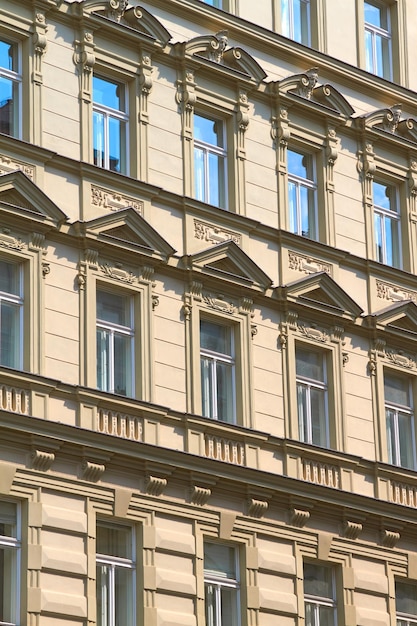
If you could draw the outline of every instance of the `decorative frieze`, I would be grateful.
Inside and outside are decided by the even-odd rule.
[[[234,314],[236,310],[235,305],[231,302],[226,300],[220,295],[215,295],[207,293],[203,293],[203,300],[207,306],[215,310],[219,311],[223,313]]]
[[[306,325],[307,324],[298,323],[297,328],[300,334],[309,339],[313,340],[317,342],[324,343],[328,342],[330,338],[329,334],[323,329],[319,328],[314,325],[310,326]]]
[[[91,185],[91,204],[94,206],[113,211],[117,211],[125,208],[132,207],[142,215],[143,215],[144,204],[143,202],[129,196],[109,190],[93,185]]]
[[[12,235],[10,230],[6,228],[3,228],[0,233],[0,247],[8,248],[9,249],[21,251],[26,247],[26,244],[19,238]]]
[[[0,409],[2,410],[24,415],[30,415],[30,396],[28,391],[15,387],[4,385],[0,385]]]
[[[306,274],[310,274],[320,272],[325,272],[331,276],[332,268],[331,264],[323,262],[310,256],[301,254],[297,252],[289,250],[288,253],[288,259],[289,269],[295,270]]]
[[[337,489],[340,489],[340,474],[339,469],[335,466],[328,464],[310,460],[311,459],[302,459],[302,472],[303,480],[316,484]]]
[[[0,153],[0,174],[8,173],[17,170],[21,171],[34,182],[36,170],[34,166],[26,162],[15,159],[13,159],[6,155]]]
[[[137,280],[137,276],[136,276],[130,271],[123,269],[122,264],[118,263],[113,266],[108,263],[105,263],[99,266],[102,272],[112,279],[120,281],[124,283],[131,284]]]
[[[238,245],[241,246],[242,242],[242,238],[240,234],[234,232],[217,226],[194,219],[194,236],[196,239],[203,240],[212,244],[216,244],[231,240]]]
[[[143,441],[143,420],[126,414],[100,408],[97,412],[97,417],[96,428],[98,432],[115,436],[135,441]]]
[[[417,487],[392,481],[390,483],[390,499],[393,503],[414,508],[417,508]]]
[[[221,461],[243,466],[244,464],[244,448],[243,444],[226,439],[210,435],[205,435],[205,456],[208,458]]]
[[[383,299],[388,300],[394,302],[399,302],[403,301],[410,300],[417,302],[417,293],[410,290],[403,289],[395,285],[387,283],[377,280],[376,283],[377,297]]]

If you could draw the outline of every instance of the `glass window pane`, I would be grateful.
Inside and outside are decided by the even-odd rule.
[[[300,235],[314,239],[315,237],[315,222],[314,199],[314,194],[312,190],[302,185],[299,186],[300,196],[300,203],[301,231]]]
[[[105,167],[105,118],[103,114],[93,111],[93,144],[94,160],[94,164],[100,167]]]
[[[201,358],[201,382],[202,404],[202,412],[203,416],[214,418],[213,401],[213,363],[211,359]]]
[[[205,608],[206,622],[206,626],[217,626],[217,615],[218,613],[216,587],[213,584],[207,583],[205,585]]]
[[[16,532],[17,508],[15,504],[8,502],[0,502],[0,535],[8,537],[17,537]]]
[[[222,587],[221,590],[221,626],[235,626],[237,623],[237,614],[236,589],[232,588]]]
[[[116,567],[115,570],[115,626],[123,626],[133,624],[133,584],[133,573],[131,569],[126,568]]]
[[[325,391],[320,389],[311,388],[310,391],[311,413],[312,435],[312,443],[323,447],[327,445],[327,438],[325,396]]]
[[[17,64],[17,45],[9,43],[4,41],[0,41],[0,67],[8,70],[16,72],[18,71]]]
[[[400,263],[399,228],[399,220],[386,217],[384,218],[385,236],[385,242],[386,254],[385,263],[394,267],[399,267]]]
[[[395,200],[395,188],[391,186],[380,183],[373,181],[373,201],[375,206],[389,210],[396,211]]]
[[[10,303],[6,301],[0,301],[0,364],[7,367],[18,368],[20,365],[21,342],[20,319],[21,306]]]
[[[391,373],[386,373],[384,379],[385,400],[393,404],[409,407],[410,405],[410,389],[409,380],[405,377],[397,376]]]
[[[322,606],[322,604],[319,608],[319,626],[335,626],[335,612],[334,608],[330,607]]]
[[[333,599],[332,569],[328,567],[305,562],[304,567],[304,595],[315,596],[323,598]]]
[[[218,576],[231,579],[236,579],[236,553],[233,547],[221,544],[211,543],[204,543],[204,571],[207,573],[212,573]]]
[[[381,8],[372,4],[365,2],[364,4],[365,22],[374,26],[378,27],[382,27]]]
[[[20,296],[20,269],[19,265],[14,264],[3,261],[0,260],[0,292],[16,295],[16,296]]]
[[[287,150],[288,173],[290,174],[298,176],[306,179],[310,178],[308,170],[308,165],[309,159],[304,154],[297,152],[293,150]]]
[[[114,392],[123,395],[131,395],[132,362],[131,357],[131,346],[132,340],[130,336],[122,335],[118,333],[114,333]]]
[[[110,582],[110,567],[103,564],[98,564],[96,570],[96,590],[97,612],[97,626],[109,626],[110,624],[111,591]]]
[[[308,424],[308,414],[307,410],[308,402],[308,388],[304,385],[297,383],[297,399],[298,417],[299,437],[300,441],[308,442],[309,433]]]
[[[118,172],[123,172],[125,169],[124,156],[126,153],[126,124],[115,118],[109,117],[108,121],[109,125],[109,169]]]
[[[111,387],[110,376],[110,333],[103,329],[97,329],[96,340],[97,368],[97,388],[106,391],[110,391]]]
[[[125,296],[120,295],[104,291],[97,291],[97,319],[119,325],[121,326],[130,327],[130,321],[129,298]]]
[[[365,66],[367,71],[374,73],[375,71],[374,64],[373,41],[374,36],[372,32],[365,30]]]
[[[404,613],[415,616],[417,616],[417,585],[412,584],[397,582],[396,585],[396,608],[397,612]]]
[[[194,113],[194,138],[210,145],[220,147],[224,147],[223,128],[223,123],[220,121],[214,120]]]
[[[101,78],[97,76],[93,76],[93,100],[94,102],[116,110],[123,111],[125,110],[124,105],[124,85]]]
[[[375,212],[374,214],[375,246],[375,250],[376,260],[380,262],[384,262],[384,258],[383,235],[383,216]]]
[[[296,371],[297,375],[314,380],[324,382],[324,370],[323,357],[322,353],[298,347],[297,346],[296,355]]]
[[[400,450],[400,465],[403,467],[414,468],[414,455],[413,453],[414,441],[412,425],[412,415],[399,412],[398,417],[399,444]]]
[[[17,553],[16,549],[8,548],[4,548],[0,546],[0,623],[10,623],[11,624],[16,623],[16,605],[17,583]]]
[[[206,196],[205,183],[205,153],[202,149],[195,147],[194,152],[194,192],[196,199],[201,201],[205,201]]]
[[[281,12],[282,30],[282,34],[287,37],[291,36],[290,20],[289,9],[289,2],[292,0],[281,0]]]
[[[206,200],[215,206],[221,207],[225,207],[225,159],[218,155],[208,152],[208,174],[209,196]]]
[[[386,418],[387,440],[387,446],[388,462],[392,464],[397,464],[397,458],[395,440],[395,412],[389,409],[386,409]]]
[[[200,338],[201,348],[226,355],[231,355],[231,333],[229,327],[209,322],[205,320],[200,320]]]
[[[220,421],[233,422],[233,382],[232,384],[233,369],[232,365],[217,361],[216,365],[217,375],[217,416]]]
[[[97,534],[96,539],[97,553],[112,556],[130,559],[132,557],[131,550],[131,543],[132,533],[131,528],[120,526],[108,526],[104,524],[98,524],[96,532]]]
[[[297,191],[298,185],[290,180],[288,183],[288,191],[289,213],[289,228],[292,233],[298,234],[298,216],[297,207]]]

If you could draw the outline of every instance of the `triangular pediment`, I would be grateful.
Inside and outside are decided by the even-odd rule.
[[[293,282],[285,286],[277,288],[277,294],[280,299],[324,312],[344,318],[354,320],[364,312],[355,301],[325,272],[317,272],[299,280]]]
[[[410,338],[417,339],[417,306],[412,300],[406,300],[408,301],[396,303],[384,309],[368,318],[373,326],[398,334],[399,333]]]
[[[148,257],[165,261],[176,252],[159,234],[135,209],[129,207],[86,222],[76,222],[73,226],[76,233],[80,236],[112,247],[114,251],[136,252]]]
[[[122,0],[83,0],[82,5],[83,14],[100,16],[121,25],[125,25],[157,41],[162,45],[166,45],[171,38],[171,34],[168,31],[151,13],[141,6],[129,6],[129,3]]]
[[[184,56],[193,57],[195,56],[204,58],[223,68],[229,68],[247,76],[258,84],[267,77],[263,69],[255,59],[245,49],[234,47],[228,47],[228,38],[227,31],[221,31],[213,35],[206,35],[195,37],[182,45],[182,52]]]
[[[19,216],[36,223],[39,225],[43,224],[47,227],[58,227],[68,219],[64,212],[30,179],[20,170],[11,172],[0,175],[0,210],[3,222],[8,214],[11,220],[15,216]]]
[[[238,284],[257,288],[264,291],[270,286],[272,281],[246,253],[242,251],[238,245],[232,241],[227,241],[192,255],[183,257],[183,262],[188,269]]]

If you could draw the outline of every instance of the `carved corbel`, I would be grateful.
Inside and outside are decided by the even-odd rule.
[[[148,105],[148,99],[153,86],[152,77],[153,69],[150,56],[147,52],[142,55],[139,67],[139,111],[138,118],[140,123],[147,124],[149,123]]]
[[[177,81],[176,86],[177,84],[176,100],[182,111],[182,134],[185,139],[190,140],[193,138],[193,125],[192,116],[197,98],[195,90],[196,86],[194,79],[194,74],[192,70],[186,67]]]
[[[310,517],[310,511],[299,508],[292,507],[290,511],[290,521],[291,525],[301,528],[305,526],[308,521]]]
[[[268,501],[253,498],[249,498],[248,503],[248,515],[256,518],[260,518],[264,516],[269,506]]]
[[[249,111],[248,98],[246,92],[240,91],[238,99],[238,108],[236,117],[237,129],[237,155],[239,159],[244,160],[246,157],[244,138],[249,122],[249,117],[248,113]]]
[[[32,468],[38,471],[48,471],[52,465],[55,459],[55,454],[51,452],[41,451],[43,450],[34,449],[31,454],[30,460]]]
[[[34,31],[32,36],[33,52],[34,52],[33,59],[33,63],[32,82],[40,85],[43,83],[42,70],[42,58],[45,53],[47,45],[47,39],[46,35],[47,29],[45,16],[41,11],[36,11],[33,27]]]
[[[252,314],[253,300],[250,298],[246,297],[242,297],[240,300],[239,312],[245,314]]]
[[[200,506],[204,506],[208,501],[211,495],[211,488],[202,487],[195,484],[191,489],[191,502],[196,505]]]
[[[349,539],[356,540],[361,532],[363,527],[361,523],[356,522],[348,520],[347,519],[344,523],[342,531],[343,536]]]
[[[167,479],[165,478],[149,475],[147,475],[146,480],[146,494],[154,496],[160,496],[167,485]]]
[[[408,173],[408,186],[410,195],[409,216],[410,221],[417,223],[417,157],[413,155],[410,159]]]
[[[31,238],[29,248],[31,250],[43,253],[44,254],[46,253],[45,240],[45,235],[41,233],[34,232],[31,234]]]
[[[90,31],[84,31],[82,37],[81,41],[75,40],[75,52],[73,56],[73,60],[78,69],[80,82],[80,91],[79,95],[80,99],[86,103],[90,103],[92,100],[92,74],[95,63],[95,47],[93,35]]]
[[[400,539],[400,533],[397,531],[390,530],[386,529],[382,529],[381,532],[381,542],[383,546],[390,548],[394,548]]]
[[[92,482],[97,482],[105,471],[105,465],[89,461],[85,459],[81,466],[81,475],[82,479]]]
[[[148,283],[152,283],[153,282],[154,274],[154,267],[152,266],[142,266],[141,269],[141,280]]]

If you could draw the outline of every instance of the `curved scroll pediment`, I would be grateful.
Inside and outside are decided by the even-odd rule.
[[[400,136],[413,142],[417,142],[417,120],[410,118],[401,120],[402,106],[399,104],[389,108],[385,108],[374,111],[365,115],[360,117],[363,128],[382,130],[393,135]]]
[[[52,226],[57,228],[69,219],[66,214],[34,183],[21,170],[18,170],[4,174],[0,175],[0,209],[1,221],[5,221],[7,214],[11,217],[16,216],[20,216],[32,222],[36,222],[39,227],[42,223],[49,228]]]
[[[100,15],[118,23],[122,25],[126,25],[152,38],[164,45],[171,39],[171,34],[151,13],[141,6],[129,7],[129,3],[125,0],[83,0],[82,5],[83,13],[90,14]]]
[[[326,312],[330,315],[353,320],[360,316],[363,312],[360,306],[325,272],[318,272],[276,289],[279,299],[303,306]]]
[[[278,88],[281,93],[293,94],[324,106],[333,110],[346,117],[351,117],[354,112],[353,108],[343,95],[334,87],[330,84],[325,84],[317,87],[318,77],[318,68],[315,67],[308,70],[304,73],[294,75],[286,78],[279,82]]]
[[[159,234],[135,209],[129,207],[94,219],[87,222],[77,222],[72,225],[78,236],[110,246],[114,249],[121,249],[125,251],[133,251],[144,256],[165,261],[176,252]]]
[[[221,31],[215,35],[205,35],[196,37],[183,44],[184,55],[192,57],[199,56],[207,59],[221,66],[235,70],[247,75],[258,83],[259,83],[266,77],[266,73],[254,58],[248,53],[244,49],[235,47],[231,48],[227,48],[227,31]]]
[[[189,269],[201,273],[213,276],[239,284],[257,288],[264,291],[272,284],[271,280],[247,254],[237,245],[232,241],[228,241],[216,245],[195,254],[183,257],[182,262]]]

